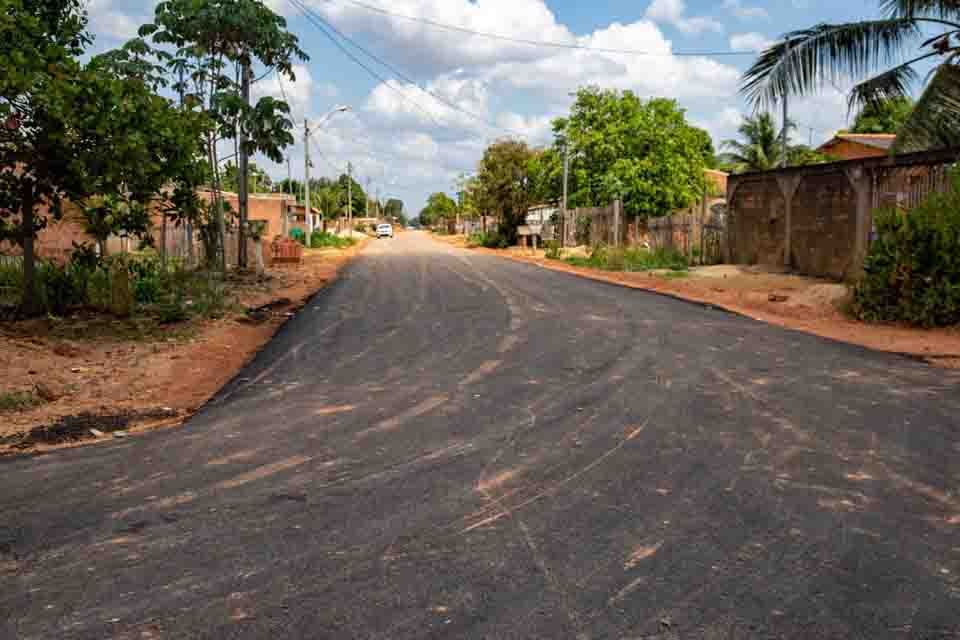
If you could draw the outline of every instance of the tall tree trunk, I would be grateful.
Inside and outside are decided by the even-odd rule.
[[[32,185],[25,188],[21,195],[21,237],[23,252],[23,288],[20,312],[25,315],[32,316],[40,314],[42,310],[42,302],[38,293],[36,280],[34,232],[34,190]]]
[[[247,241],[246,226],[248,221],[249,205],[249,168],[248,155],[246,149],[247,136],[243,129],[243,125],[241,121],[239,130],[238,185],[239,214],[238,239],[238,268],[242,270],[246,269],[248,265],[247,252]],[[249,107],[250,99],[250,92],[251,72],[249,63],[243,63],[241,73],[241,97],[245,105]]]
[[[224,275],[226,274],[226,251],[225,238],[226,234],[218,160],[214,136],[212,132],[208,137],[208,151],[212,170],[214,219],[216,226],[218,238],[217,256],[210,260],[211,264],[217,264]]]

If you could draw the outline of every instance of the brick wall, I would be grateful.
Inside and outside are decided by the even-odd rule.
[[[948,184],[948,168],[956,162],[960,149],[870,158],[730,176],[727,193],[729,260],[736,263],[782,265],[804,274],[843,279],[854,277],[860,273],[869,243],[874,208],[891,204],[907,211],[933,191],[942,190]]]

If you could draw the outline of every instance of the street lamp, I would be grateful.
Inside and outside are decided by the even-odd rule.
[[[309,239],[313,232],[313,227],[312,208],[310,204],[310,178],[309,171],[311,164],[309,148],[309,144],[310,136],[318,130],[325,123],[331,118],[338,113],[350,111],[350,107],[346,105],[340,105],[331,110],[317,121],[315,128],[311,131],[308,119],[304,119],[305,174],[304,189],[305,222],[307,230],[306,235],[308,244]]]

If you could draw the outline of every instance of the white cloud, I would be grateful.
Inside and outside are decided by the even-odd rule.
[[[655,24],[648,21],[640,21],[629,25],[615,23],[579,40],[585,46],[610,49],[632,49],[642,51],[649,55],[608,53],[580,50],[560,52],[533,62],[510,62],[497,64],[487,72],[489,77],[510,87],[539,91],[556,98],[582,85],[596,85],[624,90],[629,89],[644,97],[665,96],[688,100],[733,96],[741,73],[735,68],[705,57],[677,57],[672,55],[672,46]]]
[[[124,41],[136,37],[140,25],[148,20],[146,16],[141,19],[136,19],[130,15],[119,11],[113,6],[112,0],[92,0],[86,5],[90,21],[89,26],[90,30],[94,35],[114,40]]]
[[[365,110],[392,124],[403,124],[413,127],[441,126],[454,129],[473,131],[490,127],[484,123],[490,119],[489,106],[489,89],[483,80],[455,72],[439,76],[424,87],[392,80],[378,85],[371,92],[364,107]]]
[[[359,6],[337,0],[306,0],[325,18],[347,33],[364,32],[372,37],[364,39],[392,62],[407,68],[424,69],[434,72],[506,60],[526,60],[538,58],[544,50],[525,44],[473,35],[460,31],[443,30],[424,23],[372,12]],[[576,38],[568,28],[558,23],[553,13],[542,0],[394,0],[389,3],[379,2],[392,13],[461,27],[466,30],[503,35],[512,38],[563,43],[573,43]]]
[[[291,114],[296,122],[300,122],[305,117],[309,115],[314,91],[314,83],[309,68],[301,64],[294,64],[293,69],[295,81],[291,81],[285,77],[281,78],[278,73],[272,73],[266,78],[253,85],[252,92],[254,98],[269,96],[280,99],[286,99],[291,109]]]
[[[707,31],[721,32],[725,29],[722,24],[712,18],[700,16],[690,17],[685,17],[686,9],[685,0],[653,0],[646,10],[644,17],[650,20],[671,24],[684,33],[696,34]]]
[[[768,38],[762,34],[754,32],[751,33],[732,34],[729,41],[731,49],[739,51],[752,51],[761,52],[772,46],[776,41]]]
[[[762,7],[746,6],[742,4],[741,0],[724,0],[722,4],[722,8],[729,11],[734,16],[741,19],[770,18],[768,11]]]

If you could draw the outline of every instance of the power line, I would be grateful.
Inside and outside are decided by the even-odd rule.
[[[433,121],[438,126],[443,126],[431,113],[404,93],[391,84],[381,75],[368,66],[340,43],[330,32],[326,30],[322,24],[318,23],[307,7],[299,0],[287,0],[296,8],[301,12],[308,21],[312,24],[339,49],[343,53],[362,68],[369,74],[419,109]]]
[[[470,111],[434,92],[422,86],[407,74],[367,49],[362,45],[345,34],[329,21],[298,0],[290,0],[297,2],[302,13],[308,14],[327,28],[372,60],[378,63],[403,81],[413,86],[450,108],[466,115],[493,129],[501,131],[523,138],[528,137],[520,132],[499,125],[493,121]],[[427,114],[436,126],[445,126],[435,119],[432,113],[428,113],[417,103],[409,100]],[[358,61],[352,55],[351,60]],[[343,52],[343,47],[336,43]],[[382,80],[386,84],[390,85],[386,80]],[[400,91],[395,87],[390,87],[395,90]],[[446,127],[452,126],[447,122]],[[325,34],[330,39],[330,34]]]
[[[483,116],[477,114],[461,107],[438,94],[422,86],[414,79],[367,49],[341,31],[337,27],[305,5],[302,11],[307,11],[317,20],[321,22],[331,31],[360,51],[368,57],[381,65],[405,82],[414,86],[421,91],[432,97],[439,102],[484,124],[489,127],[506,132],[519,137],[527,137],[523,134],[501,126]],[[298,4],[302,4],[300,0],[296,0]]]
[[[565,43],[533,40],[474,30],[461,26],[438,22],[431,19],[401,14],[357,0],[338,0],[342,2],[351,4],[376,13],[428,25],[436,28],[493,39],[540,47],[590,51],[604,53],[650,56],[708,57],[725,56],[755,56],[756,52],[726,50],[722,51],[680,52],[659,53],[646,51],[610,48],[594,47],[572,43]]]

